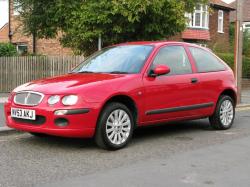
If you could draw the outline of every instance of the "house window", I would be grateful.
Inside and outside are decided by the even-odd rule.
[[[16,46],[18,54],[23,55],[27,54],[28,50],[28,48],[27,44],[17,44]]]
[[[193,28],[199,28],[208,29],[209,25],[209,17],[208,6],[206,5],[197,5],[193,14],[191,13],[187,13],[185,14],[188,19],[188,27]]]
[[[218,31],[219,33],[223,33],[224,21],[224,12],[221,10],[219,10],[218,13]]]

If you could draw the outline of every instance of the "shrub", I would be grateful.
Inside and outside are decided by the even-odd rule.
[[[242,77],[245,78],[250,78],[250,58],[245,56],[243,56],[242,67]],[[217,53],[218,56],[224,61],[233,69],[234,69],[234,54],[232,53]]]
[[[250,57],[250,34],[249,30],[245,29],[247,30],[244,30],[243,35],[243,55],[248,56],[246,57]],[[234,51],[235,43],[235,27],[234,23],[231,23],[230,26],[230,49],[232,53]],[[219,50],[218,52],[220,52]]]
[[[243,34],[243,54],[249,57],[250,57],[250,32],[247,30],[245,30]]]
[[[17,55],[17,51],[15,46],[13,44],[9,43],[0,43],[0,57],[5,56],[15,56]]]

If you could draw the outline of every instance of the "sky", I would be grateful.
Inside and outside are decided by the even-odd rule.
[[[8,0],[0,0],[0,28],[6,23],[8,22]],[[235,0],[222,0],[225,1],[226,3],[230,3]]]
[[[8,0],[0,0],[0,28],[5,24],[8,22]]]

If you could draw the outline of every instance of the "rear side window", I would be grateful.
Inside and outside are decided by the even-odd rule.
[[[165,65],[169,67],[170,69],[170,73],[167,75],[177,75],[188,74],[192,73],[192,68],[185,50],[182,46],[169,46],[161,48],[159,52],[155,58],[153,64],[154,68],[157,65]]]
[[[199,73],[206,72],[210,72],[221,71],[225,70],[225,65],[218,60],[215,56],[208,52],[202,49],[197,48],[193,47],[189,47],[189,49],[196,63],[197,70]]]

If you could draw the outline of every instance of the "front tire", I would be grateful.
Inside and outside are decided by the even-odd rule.
[[[131,139],[133,133],[134,127],[134,120],[133,116],[131,112],[124,104],[114,102],[107,105],[102,112],[98,121],[95,137],[96,144],[100,147],[104,149],[116,150],[125,147]]]
[[[209,118],[211,126],[215,129],[220,130],[226,130],[231,128],[233,124],[235,116],[235,103],[233,99],[229,96],[225,95],[220,96],[220,97],[215,110],[214,114]]]

